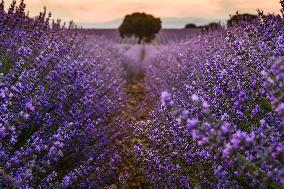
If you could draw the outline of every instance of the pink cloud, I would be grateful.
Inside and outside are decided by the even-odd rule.
[[[26,0],[27,6],[31,13],[31,15],[36,15],[41,10],[43,6],[47,6],[48,10],[51,10],[55,18],[61,18],[64,20],[73,20],[76,22],[83,22],[87,23],[98,22],[104,22],[123,17],[125,15],[137,11],[150,13],[160,17],[195,17],[212,18],[216,19],[221,18],[227,18],[229,14],[233,13],[237,10],[244,12],[255,13],[258,8],[262,9],[266,12],[277,12],[280,8],[277,0],[197,0],[142,0],[65,0]],[[6,7],[12,1],[10,0],[6,0]]]

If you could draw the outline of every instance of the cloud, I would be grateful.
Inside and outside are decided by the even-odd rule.
[[[83,23],[102,23],[124,17],[124,15],[137,11],[150,13],[160,17],[195,17],[207,19],[224,19],[229,17],[227,16],[239,10],[242,12],[255,13],[258,8],[262,9],[266,12],[277,12],[280,8],[278,0],[197,0],[123,0],[26,0],[27,7],[30,11],[31,15],[37,15],[43,6],[47,6],[48,10],[51,10],[54,18],[60,18],[65,21],[72,20]],[[6,4],[11,2],[11,0],[6,0]]]
[[[242,13],[256,13],[257,9],[260,9],[265,11],[266,12],[274,13],[279,12],[280,8],[281,8],[278,0],[211,0],[213,3],[213,1],[219,4],[220,8],[220,12],[221,11],[223,15],[233,14],[237,11],[241,12]]]

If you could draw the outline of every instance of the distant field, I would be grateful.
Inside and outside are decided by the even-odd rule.
[[[172,43],[181,42],[190,38],[191,38],[196,35],[200,32],[200,29],[162,29],[157,35],[155,40],[151,43],[154,44],[158,44],[156,45]],[[101,36],[110,40],[116,43],[134,44],[138,43],[138,39],[134,37],[128,38],[121,38],[117,29],[83,29],[83,33],[84,32],[91,35],[96,35]]]

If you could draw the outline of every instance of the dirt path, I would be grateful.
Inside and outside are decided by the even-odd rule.
[[[126,133],[125,136],[116,140],[115,145],[119,154],[121,162],[118,166],[118,183],[112,185],[108,188],[116,189],[114,188],[150,188],[150,186],[145,183],[146,178],[145,171],[140,167],[142,167],[137,160],[133,149],[135,144],[135,140],[139,140],[134,137],[134,132],[130,126],[132,124],[140,120],[144,120],[147,116],[146,112],[142,111],[141,104],[143,104],[145,100],[144,74],[141,65],[142,60],[143,62],[145,55],[143,46],[133,46],[131,47],[122,49],[126,61],[124,66],[125,66],[126,73],[125,77],[126,81],[125,89],[127,93],[127,103],[123,112],[122,119],[125,120],[124,124],[121,129],[123,133]]]
[[[133,129],[131,128],[129,124],[133,124],[138,121],[143,121],[148,119],[150,110],[144,107],[146,99],[145,86],[144,79],[145,75],[143,70],[142,63],[147,59],[146,51],[144,46],[133,46],[124,53],[128,62],[126,62],[125,67],[127,73],[125,77],[127,81],[125,88],[128,97],[126,106],[122,116],[124,120],[127,120],[123,126],[124,131],[128,135],[122,139],[117,140],[115,145],[117,146],[119,154],[121,158],[121,162],[118,167],[119,171],[119,182],[112,186],[108,188],[152,188],[149,184],[144,181],[148,180],[146,178],[145,171],[142,166],[137,160],[133,149],[135,144],[144,139],[135,138]]]
[[[133,151],[134,146],[140,139],[134,137],[134,131],[128,125],[123,126],[128,130],[128,136],[117,142],[119,149],[120,155],[122,159],[122,163],[119,168],[119,178],[120,176],[118,188],[150,188],[150,186],[145,182],[146,178],[145,172],[137,160],[135,156],[134,149]],[[139,76],[135,82],[128,83],[126,89],[129,97],[126,110],[124,111],[124,115],[125,119],[129,120],[129,125],[137,121],[145,120],[147,116],[146,112],[142,112],[139,106],[142,104],[145,99],[144,82],[143,77]]]

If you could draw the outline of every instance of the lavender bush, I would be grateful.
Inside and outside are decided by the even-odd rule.
[[[6,12],[3,0],[0,6],[0,188],[122,188],[136,186],[155,188],[284,188],[284,69],[284,1],[281,0],[281,14],[265,14],[259,10],[258,18],[249,23],[245,21],[231,27],[201,33],[195,37],[190,36],[183,42],[167,44],[159,47],[160,55],[156,57],[157,51],[151,57],[147,52],[157,47],[137,47],[141,52],[135,65],[141,60],[144,73],[139,75],[138,81],[125,82],[125,68],[132,59],[123,54],[123,47],[104,38],[88,34],[82,30],[72,30],[74,23],[67,29],[58,22],[50,22],[51,14],[44,11],[34,19],[26,15],[24,0],[17,6],[14,0]]]
[[[112,157],[109,145],[117,132],[117,128],[109,125],[121,108],[124,95],[122,88],[124,82],[121,78],[122,71],[120,59],[109,45],[93,37],[87,37],[58,27],[50,28],[49,23],[50,16],[45,11],[33,20],[25,15],[25,5],[23,0],[17,8],[14,0],[8,11],[4,12],[3,1],[0,7],[0,121],[0,188],[11,186],[24,188],[35,187],[47,188],[54,187],[67,187],[75,181],[79,186],[88,176],[88,170],[101,168],[108,159]],[[84,169],[81,175],[74,176],[74,171],[78,169]],[[94,184],[104,183],[105,181],[98,178]]]
[[[156,105],[149,120],[132,125],[136,130],[137,137],[146,139],[142,142],[136,144],[136,151],[144,166],[150,181],[158,188],[176,188],[207,187],[218,188],[280,188],[284,187],[283,103],[284,25],[284,2],[281,1],[282,8],[281,15],[271,14],[266,15],[259,11],[258,19],[252,23],[243,23],[231,28],[209,32],[182,44],[169,46],[156,60],[156,64],[147,67],[147,87],[150,101]],[[159,103],[158,95],[162,101]]]

